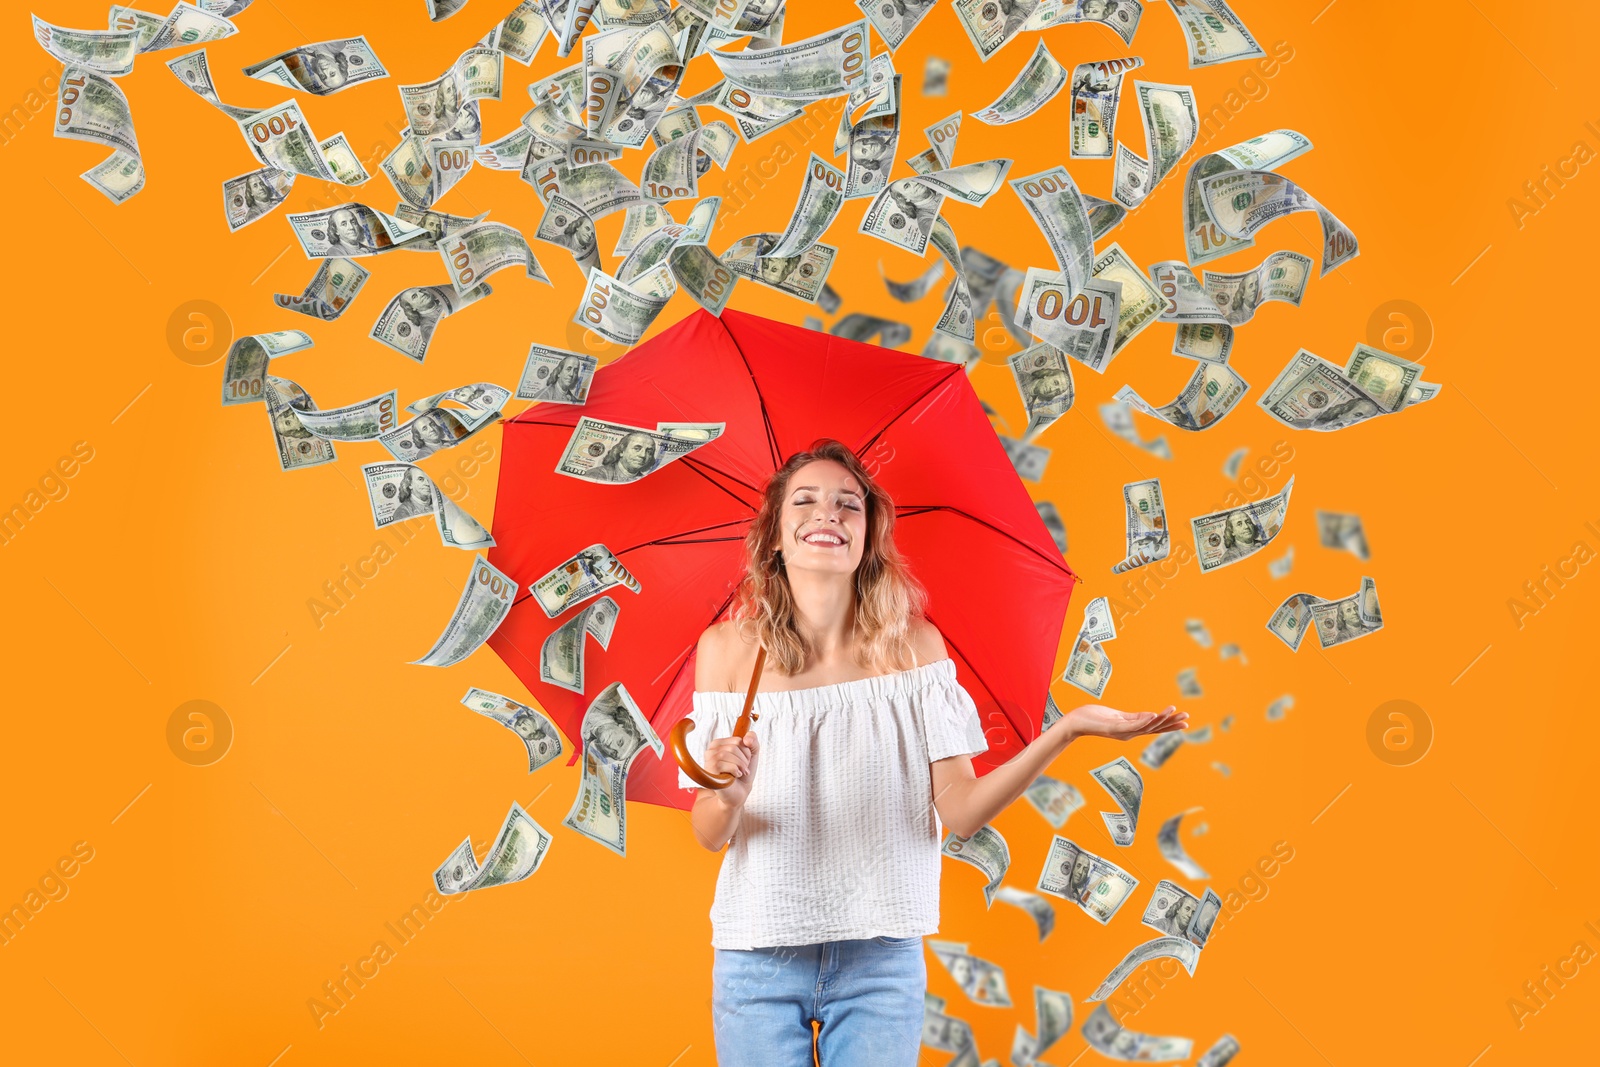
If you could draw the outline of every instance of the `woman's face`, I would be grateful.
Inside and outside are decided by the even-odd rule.
[[[787,568],[838,574],[853,574],[861,561],[867,538],[866,501],[863,487],[843,465],[831,460],[816,460],[801,467],[790,477],[780,519],[780,548]]]

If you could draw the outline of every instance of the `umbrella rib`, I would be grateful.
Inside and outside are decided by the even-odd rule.
[[[877,432],[856,451],[858,456],[866,453],[879,439],[890,428],[914,407],[938,389],[943,388],[956,372],[953,364],[950,372],[936,381],[885,423]]]
[[[781,458],[777,442],[766,407],[765,400],[748,359],[732,332],[719,315],[718,320],[730,343],[744,364],[750,377],[752,387],[757,399],[768,441],[770,460],[775,469],[780,463]]]
[[[981,525],[1027,549],[1054,565],[1059,566],[1076,579],[1081,580],[1063,558],[1058,558],[1056,554],[1046,552],[985,520],[962,509],[944,505],[907,505],[903,507],[897,507],[897,517],[907,517],[939,511],[948,512],[962,517]]]

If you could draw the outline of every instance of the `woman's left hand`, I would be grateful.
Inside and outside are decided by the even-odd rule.
[[[1085,704],[1064,714],[1063,723],[1073,736],[1097,736],[1124,741],[1143,735],[1188,729],[1188,712],[1179,712],[1172,704],[1160,712],[1126,712],[1098,704]]]

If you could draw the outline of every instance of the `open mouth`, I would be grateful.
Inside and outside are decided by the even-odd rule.
[[[802,543],[818,547],[843,547],[848,542],[841,536],[831,531],[823,530],[817,530],[805,535],[800,539]]]

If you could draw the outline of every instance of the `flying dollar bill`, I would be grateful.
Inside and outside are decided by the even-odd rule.
[[[1148,442],[1144,441],[1137,428],[1132,417],[1130,405],[1120,400],[1115,400],[1109,403],[1101,405],[1098,410],[1103,423],[1110,431],[1129,443],[1161,459],[1168,460],[1172,458],[1169,446],[1164,436]]]
[[[1075,297],[1092,274],[1099,274],[1087,214],[1075,184],[1064,167],[1058,165],[1035,174],[1011,180],[1008,184],[1022,201],[1049,244],[1059,270],[1062,274],[1069,294]],[[1125,287],[1122,295],[1124,318],[1127,314],[1130,295]],[[1116,347],[1120,349],[1122,328],[1119,324],[1119,340]],[[1119,246],[1113,245],[1118,255],[1122,254]],[[1109,248],[1102,258],[1111,254]]]
[[[441,894],[449,895],[518,882],[532,875],[543,862],[553,838],[514,801],[499,833],[480,867],[475,860],[470,835],[434,873],[434,882]]]
[[[1378,400],[1352,381],[1337,366],[1301,348],[1257,400],[1257,404],[1276,419],[1291,428],[1327,432],[1339,430],[1387,413]]]
[[[524,267],[526,276],[545,284],[553,284],[543,270],[522,235],[516,229],[501,223],[482,221],[457,232],[439,245],[439,252],[457,294],[463,295],[498,271],[517,266]]]
[[[1320,542],[1323,547],[1350,552],[1363,560],[1368,560],[1370,555],[1360,515],[1330,512],[1318,510],[1316,514]]]
[[[848,94],[865,75],[869,57],[867,20],[862,19],[808,39],[778,48],[727,53],[714,50],[708,53],[728,81],[750,92],[804,102]]]
[[[1036,887],[1039,891],[1068,900],[1102,925],[1106,925],[1126,901],[1139,881],[1113,863],[1085,850],[1067,838],[1057,835],[1053,839]]]
[[[1036,894],[1009,886],[1001,886],[995,893],[995,899],[1013,905],[1027,912],[1035,921],[1041,943],[1053,930],[1056,918],[1054,908],[1048,901]]]
[[[1106,26],[1121,37],[1125,45],[1131,45],[1142,16],[1143,6],[1140,0],[1043,0],[1024,23],[1023,30],[1043,30],[1059,24],[1092,22]]]
[[[530,774],[559,757],[563,751],[562,740],[554,724],[539,711],[499,694],[473,687],[460,701],[463,705],[513,731],[524,743],[528,756]]]
[[[724,423],[705,424],[699,433],[662,432],[585,417],[580,418],[555,469],[557,473],[599,484],[623,484],[641,479],[715,439],[725,427]]]
[[[1050,344],[1042,342],[1008,358],[1008,364],[1025,405],[1029,421],[1023,439],[1030,441],[1069,410],[1074,399],[1074,388],[1069,364],[1064,353]]]
[[[286,217],[297,240],[308,258],[353,258],[392,251],[424,236],[426,231],[360,203],[352,202],[337,207],[302,213],[289,213]]]
[[[413,664],[444,667],[462,661],[487,640],[503,621],[511,608],[516,590],[516,583],[481,556],[476,558],[457,606],[444,630],[432,648]]]
[[[111,148],[111,155],[79,176],[118,205],[141,191],[145,183],[145,175],[128,100],[116,82],[109,76],[83,66],[68,65],[61,73],[57,94],[56,122],[53,127],[53,136],[82,141]],[[35,18],[36,27],[44,25]]]
[[[552,632],[541,647],[540,672],[542,681],[580,694],[584,692],[585,636],[592,636],[603,649],[607,648],[620,610],[615,600],[608,596],[586,605],[579,613]]]
[[[1185,180],[1183,219],[1188,262],[1194,266],[1253,245],[1255,239],[1239,239],[1227,235],[1212,222],[1204,207],[1200,184],[1202,179],[1235,169],[1271,171],[1311,149],[1311,141],[1294,130],[1279,129],[1202,156],[1190,165]]]
[[[374,324],[369,336],[397,352],[417,362],[423,362],[437,326],[443,318],[489,295],[492,291],[487,283],[480,283],[463,294],[458,294],[451,286],[420,286],[404,289],[391,300]]]
[[[999,1007],[1011,1007],[1012,1003],[1003,970],[999,966],[970,954],[966,945],[930,939],[926,942],[929,948],[969,999],[981,1005]]]
[[[1265,53],[1240,20],[1223,0],[1167,0],[1184,33],[1190,68],[1213,65],[1244,58],[1263,57]]]
[[[1187,878],[1198,881],[1207,879],[1209,875],[1188,855],[1182,846],[1179,831],[1183,817],[1201,809],[1193,808],[1179,813],[1164,821],[1158,831],[1158,849],[1164,858]],[[1183,936],[1183,927],[1176,931],[1163,930],[1171,936]],[[1204,928],[1209,934],[1209,922]]]
[[[285,472],[335,461],[337,457],[333,442],[314,434],[301,423],[300,416],[316,409],[311,396],[297,383],[270,375],[265,375],[264,398],[280,462],[280,468]]]
[[[442,543],[447,546],[473,550],[494,546],[495,541],[486,528],[442,492],[421,468],[404,462],[380,462],[362,466],[375,528],[380,529],[398,522],[432,516],[435,521]]]
[[[1170,551],[1170,535],[1159,479],[1148,479],[1124,484],[1123,491],[1125,506],[1126,554],[1123,560],[1113,565],[1113,573],[1120,573],[1166,558]]]
[[[1226,364],[1202,360],[1196,367],[1189,380],[1176,398],[1167,404],[1156,406],[1146,401],[1130,386],[1123,386],[1114,395],[1115,399],[1178,428],[1196,432],[1214,426],[1236,407],[1248,390],[1248,384]]]
[[[225,359],[221,402],[224,406],[245,403],[267,401],[266,374],[271,359],[314,346],[312,338],[302,331],[291,330],[244,336],[232,341]]]
[[[1139,762],[1154,770],[1159,770],[1185,742],[1185,733],[1174,731],[1158,735],[1151,740],[1140,753]]]
[[[299,89],[321,96],[331,95],[367,81],[387,77],[388,72],[364,36],[306,44],[243,68],[246,76],[292,89]]]
[[[1373,579],[1364,575],[1357,593],[1336,600],[1316,602],[1310,605],[1311,618],[1322,647],[1327,648],[1369,635],[1383,628],[1383,620]]]
[[[1019,290],[1016,324],[1022,329],[1101,374],[1111,359],[1121,316],[1122,287],[1119,283],[1091,278],[1073,295],[1061,273],[1030,267]]]
[[[869,234],[919,256],[924,254],[945,198],[943,192],[917,178],[907,178],[890,182],[873,200],[864,213],[857,232]]]
[[[1202,574],[1237,562],[1258,552],[1273,540],[1282,529],[1295,479],[1292,475],[1280,492],[1261,500],[1245,503],[1239,507],[1198,516],[1190,521]]]
[[[340,317],[361,290],[370,274],[366,268],[350,260],[339,258],[325,258],[320,261],[312,278],[300,295],[274,294],[274,303],[279,307],[326,321],[331,321]]]
[[[224,181],[222,185],[225,213],[230,233],[234,232],[264,216],[286,200],[296,177],[293,173],[268,166]]]
[[[1012,82],[993,102],[972,112],[972,119],[990,125],[1006,125],[1031,116],[1056,96],[1068,82],[1067,70],[1052,56],[1041,39],[1030,59]]]
[[[582,550],[532,583],[529,590],[548,618],[555,618],[571,607],[609,589],[620,586],[638,594],[641,589],[640,583],[603,544],[597,543]]]
[[[536,343],[531,346],[515,395],[519,398],[538,402],[577,405],[585,404],[599,363],[595,356],[544,346]]]
[[[1163,261],[1150,265],[1150,277],[1167,301],[1160,321],[1180,322],[1216,322],[1236,327],[1248,322],[1263,303],[1273,301],[1299,306],[1311,273],[1311,259],[1298,253],[1280,250],[1272,253],[1258,266],[1249,271],[1237,273],[1204,272],[1201,280],[1182,261]]]
[[[1192,87],[1136,81],[1133,84],[1144,122],[1146,155],[1141,157],[1120,142],[1117,147],[1113,183],[1113,198],[1125,208],[1132,209],[1145,199],[1193,145],[1198,133],[1199,123]]]
[[[1117,802],[1120,810],[1116,812],[1100,812],[1115,845],[1122,847],[1130,846],[1136,832],[1144,785],[1140,774],[1124,756],[1091,770],[1091,775]]]
[[[169,60],[166,65],[180,82],[214,107],[236,120],[255,114],[258,109],[238,107],[221,102],[210,72],[207,49],[201,48]]]
[[[1098,698],[1103,694],[1112,672],[1112,665],[1102,648],[1103,643],[1116,637],[1115,626],[1107,599],[1099,596],[1086,604],[1083,622],[1077,634],[1063,679]]]
[[[409,462],[424,459],[440,451],[458,445],[492,425],[496,412],[487,418],[477,417],[449,408],[433,407],[380,436],[379,443],[396,459]]]
[[[1079,64],[1073,70],[1071,82],[1071,98],[1070,157],[1075,158],[1112,158],[1115,144],[1115,127],[1124,74],[1143,65],[1142,57],[1127,57]]]
[[[765,249],[774,246],[779,234],[762,233],[747,236],[734,243],[721,256],[722,264],[735,274],[812,303],[818,302],[838,252],[837,248],[817,242],[794,257],[778,257],[765,255]]]
[[[897,0],[891,3],[880,0],[857,0],[857,5],[867,17],[891,51],[895,51],[935,5],[936,0]],[[924,89],[924,95],[931,95]]]
[[[622,683],[613,682],[600,692],[585,712],[580,728],[582,767],[578,791],[563,824],[625,857],[626,853],[626,778],[633,761],[648,746],[659,758],[664,752],[663,745]]]
[[[775,245],[764,254],[776,258],[795,256],[818,240],[837,216],[844,203],[845,174],[812,152],[797,203],[791,215],[791,221]]]
[[[1248,169],[1236,169],[1222,172],[1199,180],[1199,197],[1209,219],[1224,235],[1241,240],[1250,240],[1262,228],[1276,219],[1300,212],[1317,212],[1322,228],[1324,243],[1321,272],[1325,274],[1359,255],[1359,241],[1350,229],[1308,193],[1290,180],[1272,172]]]
[[[1024,790],[1024,798],[1055,828],[1059,829],[1071,814],[1084,806],[1085,801],[1078,789],[1068,783],[1041,774]]]
[[[67,67],[109,77],[118,77],[131,72],[140,44],[140,32],[134,27],[106,30],[78,30],[57,26],[31,15],[35,40],[52,56]]]
[[[1159,958],[1175,958],[1191,976],[1199,957],[1200,947],[1183,937],[1163,937],[1146,942],[1129,951],[1125,956],[1108,974],[1097,989],[1087,997],[1087,1001],[1103,1001],[1139,966]],[[1175,1058],[1187,1058],[1187,1047],[1184,1052]]]
[[[668,301],[668,297],[653,294],[643,289],[626,285],[598,268],[590,270],[584,294],[573,320],[614,343],[629,345],[637,343]]]
[[[1017,37],[1030,16],[1041,6],[1041,0],[1009,0],[1005,4],[992,0],[955,0],[954,5],[957,19],[982,60],[986,62]]]
[[[1107,1058],[1133,1062],[1165,1062],[1187,1059],[1192,1048],[1191,1038],[1150,1035],[1128,1029],[1118,1023],[1107,1006],[1102,1002],[1086,1020],[1080,1031],[1090,1046]]]
[[[986,907],[992,907],[995,894],[1010,865],[1010,851],[1005,839],[991,826],[985,825],[970,837],[962,837],[948,831],[941,846],[941,854],[967,863],[979,869],[988,879],[983,891]]]

